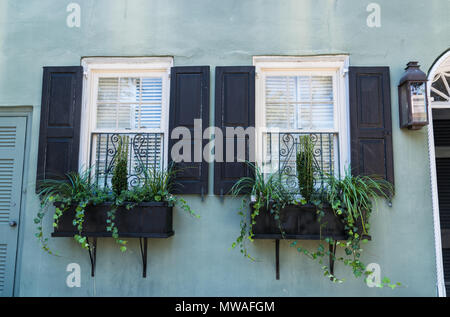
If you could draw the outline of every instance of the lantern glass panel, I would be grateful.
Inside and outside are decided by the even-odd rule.
[[[426,93],[426,84],[423,82],[412,82],[410,85],[411,99],[411,103],[412,121],[417,123],[418,122],[427,122],[427,116]]]

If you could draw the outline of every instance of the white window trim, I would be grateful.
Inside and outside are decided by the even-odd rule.
[[[253,56],[253,64],[256,69],[256,84],[255,88],[256,116],[256,127],[257,131],[256,150],[258,162],[261,162],[262,146],[260,139],[262,132],[266,131],[264,117],[265,90],[264,83],[265,74],[269,73],[274,74],[282,74],[286,75],[287,73],[300,74],[315,72],[320,72],[333,75],[333,80],[336,85],[334,90],[335,110],[336,117],[334,129],[323,132],[338,133],[339,143],[339,167],[341,175],[345,175],[345,169],[350,165],[350,131],[349,90],[348,77],[349,55],[321,55],[319,56]],[[306,129],[301,132],[311,132]]]
[[[446,109],[450,108],[449,106],[440,104],[431,100],[431,85],[436,74],[441,70],[449,68],[450,70],[450,51],[448,51],[436,61],[429,72],[428,78],[427,88],[428,98],[431,102],[428,108],[429,121],[428,130],[428,147],[430,166],[431,189],[432,193],[432,205],[434,225],[435,251],[437,286],[437,292],[439,297],[446,297],[446,292],[444,274],[442,249],[441,230],[440,223],[439,200],[437,181],[436,158],[433,125],[433,109]]]
[[[95,129],[96,119],[95,107],[97,96],[97,89],[98,77],[103,74],[107,74],[111,76],[129,76],[144,77],[150,74],[157,74],[163,76],[163,86],[162,107],[161,128],[157,131],[164,130],[164,167],[168,165],[168,145],[170,94],[170,71],[173,64],[173,57],[90,57],[88,58],[83,58],[81,62],[84,74],[83,83],[83,99],[81,121],[79,165],[81,169],[89,167],[91,144],[91,133],[102,132]],[[128,130],[116,130],[113,132],[122,133],[131,132]],[[146,129],[145,132],[156,132],[155,129]]]
[[[439,71],[436,71],[433,78],[429,79],[430,83],[429,87],[430,95],[429,99],[431,102],[433,110],[434,109],[449,109],[450,107],[450,100],[446,101],[434,101],[434,99],[431,95],[431,91],[433,91],[438,94],[443,94],[444,99],[449,97],[433,87],[432,86],[435,81],[436,74],[437,75],[449,74],[450,72],[450,65],[445,65],[441,67],[439,67]],[[446,81],[444,79],[444,84],[447,90],[447,94],[450,93],[450,88]]]

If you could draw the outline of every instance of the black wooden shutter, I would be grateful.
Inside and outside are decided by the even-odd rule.
[[[215,113],[215,126],[221,129],[224,137],[223,148],[223,162],[219,162],[215,161],[214,168],[214,194],[219,195],[229,194],[231,188],[241,177],[251,176],[251,170],[245,162],[237,162],[237,139],[235,136],[232,140],[227,140],[226,135],[226,127],[241,127],[245,129],[249,127],[255,127],[255,67],[251,66],[240,66],[238,67],[216,67]],[[234,142],[234,156],[235,162],[226,162],[226,147],[227,141]],[[245,160],[249,160],[249,146],[251,146],[247,137],[245,141],[246,152],[245,156]]]
[[[355,175],[379,175],[394,184],[393,159],[392,130],[391,109],[390,78],[389,67],[350,67],[349,72],[350,104],[351,136],[351,161],[352,173]]]
[[[188,67],[173,67],[171,71],[169,134],[169,161],[172,162],[171,151],[172,147],[180,140],[171,140],[171,135],[174,128],[182,126],[190,129],[192,140],[191,145],[192,160],[194,160],[194,119],[202,119],[202,130],[208,128],[209,124],[209,97],[210,71],[209,66],[192,66]],[[202,162],[183,162],[175,163],[174,166],[177,172],[176,179],[175,193],[186,194],[208,194],[208,163],[202,159]],[[208,140],[196,140],[202,144],[202,150],[208,142]]]
[[[83,69],[80,65],[73,67],[44,67],[42,98],[41,110],[39,144],[39,148],[37,172],[37,180],[63,178],[66,173],[78,170],[80,135],[80,128],[82,97],[82,81]]]

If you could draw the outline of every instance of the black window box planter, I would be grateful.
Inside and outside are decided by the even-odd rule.
[[[322,209],[324,215],[320,222],[316,206],[311,204],[301,205],[289,205],[280,210],[280,220],[275,220],[275,214],[270,212],[273,204],[269,204],[269,209],[265,206],[259,209],[259,213],[254,219],[256,223],[252,225],[253,239],[271,239],[275,240],[276,272],[276,279],[279,280],[280,276],[279,253],[279,241],[283,239],[300,240],[323,240],[326,238],[332,238],[335,242],[330,244],[330,268],[331,274],[334,274],[334,258],[336,250],[336,241],[341,240],[346,240],[348,237],[345,230],[345,226],[340,217],[336,215],[330,205],[324,205]],[[362,233],[362,225],[357,223],[358,232]],[[254,203],[250,203],[250,208],[254,211]],[[363,235],[364,238],[371,240],[371,236]]]
[[[345,240],[347,236],[345,231],[343,222],[337,217],[332,209],[330,205],[324,205],[322,209],[325,213],[319,224],[316,205],[308,204],[306,205],[289,205],[280,210],[280,221],[275,219],[275,214],[268,211],[265,206],[259,210],[259,215],[255,217],[255,223],[252,228],[255,239],[284,239],[315,240],[319,240],[328,237],[338,240]],[[253,202],[251,206],[253,211]]]
[[[117,209],[115,223],[120,237],[165,238],[174,235],[173,226],[173,207],[163,202],[144,202],[135,205],[129,210],[122,206]],[[85,220],[83,224],[83,228],[82,235],[89,237],[111,237],[111,232],[106,231],[107,223],[107,214],[111,209],[111,203],[103,203],[103,204],[87,206],[85,210]],[[59,221],[58,226],[54,231],[52,237],[70,237],[78,234],[77,228],[73,226],[73,220],[75,217],[75,205],[64,212]]]
[[[164,202],[144,202],[135,205],[128,210],[125,206],[121,206],[116,210],[114,223],[118,230],[118,236],[125,238],[139,238],[143,269],[142,274],[144,278],[147,276],[147,258],[148,238],[168,238],[174,235],[173,226],[173,207]],[[95,276],[97,244],[97,238],[102,237],[112,237],[112,233],[107,231],[107,221],[108,217],[107,213],[111,210],[112,205],[110,202],[97,205],[90,205],[85,208],[85,218],[81,235],[88,238],[87,243],[90,244],[89,253],[91,264],[91,276]],[[65,211],[59,219],[58,227],[53,230],[52,237],[72,237],[79,233],[77,229],[73,224],[76,206],[72,206]],[[89,238],[93,238],[92,246],[89,242]]]

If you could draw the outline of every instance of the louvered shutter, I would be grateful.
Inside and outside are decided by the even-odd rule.
[[[446,291],[447,297],[450,297],[450,248],[443,248],[443,252],[442,256],[443,260],[444,276]]]
[[[78,170],[80,134],[80,128],[82,93],[82,83],[83,69],[80,65],[73,67],[44,67],[43,85],[41,111],[39,142],[39,149],[37,173],[37,180],[53,178],[63,178],[66,173]]]
[[[450,155],[446,150],[450,145],[450,120],[438,118],[439,114],[433,111],[433,117],[435,118],[433,121],[434,138],[436,153],[436,162],[437,182],[439,201],[440,220],[441,230],[447,230],[450,234]],[[450,247],[450,240],[447,246]]]
[[[393,158],[392,135],[391,108],[390,83],[389,67],[350,67],[349,72],[350,102],[351,138],[351,161],[352,173],[356,175],[379,175],[394,184]]]
[[[239,127],[246,128],[255,126],[255,67],[251,66],[245,66],[243,67],[216,67],[215,115],[215,125],[222,130],[224,135],[223,150],[223,162],[219,162],[215,161],[214,168],[214,193],[217,195],[224,195],[229,194],[231,188],[241,177],[251,176],[251,170],[247,164],[241,160],[250,160],[249,153],[249,146],[254,146],[254,144],[250,144],[248,137],[244,140],[246,152],[245,157],[238,157],[238,145],[239,140],[235,137],[231,139],[226,138],[226,127],[234,128]],[[227,153],[226,146],[228,142],[232,142],[234,149],[234,162],[226,162]]]
[[[15,269],[17,246],[17,239],[20,214],[22,187],[23,163],[25,147],[25,143],[26,117],[2,117],[0,120],[0,297],[12,296],[13,292]],[[9,221],[16,221],[16,226],[10,226]]]
[[[444,277],[446,288],[447,296],[450,296],[450,154],[448,150],[450,146],[450,121],[448,118],[448,110],[433,110],[433,121],[434,139],[436,154],[436,163],[437,183],[439,202],[439,214],[442,244],[442,250]]]
[[[171,71],[170,104],[169,131],[169,161],[172,162],[171,152],[172,148],[179,140],[171,138],[172,131],[178,127],[185,127],[189,129],[192,138],[191,142],[191,151],[192,155],[191,162],[180,162],[173,164],[177,173],[175,180],[176,184],[174,192],[182,194],[208,194],[208,163],[202,159],[202,162],[193,162],[195,149],[194,146],[194,119],[202,119],[203,130],[209,126],[209,94],[210,72],[209,66],[190,66],[188,67],[173,67]],[[196,141],[201,143],[203,149],[208,142],[200,138]]]

